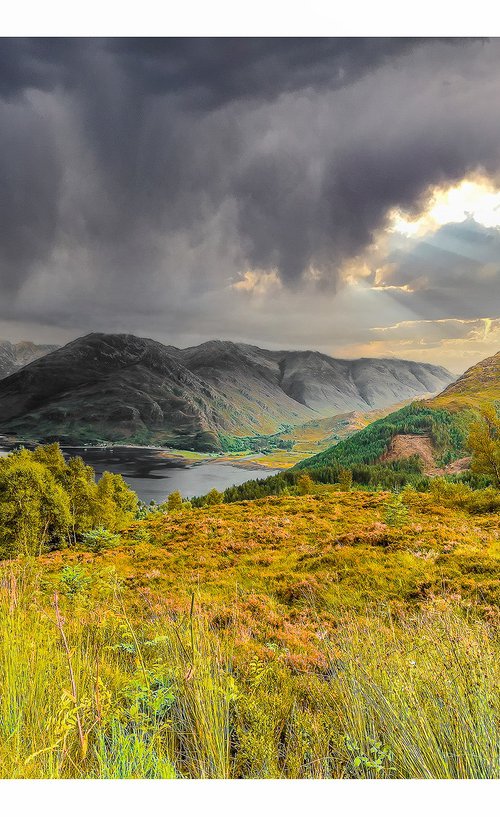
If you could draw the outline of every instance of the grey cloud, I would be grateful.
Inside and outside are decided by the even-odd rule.
[[[500,170],[499,110],[496,101],[500,87],[500,49],[498,43],[385,40],[116,40],[2,40],[0,59],[0,171],[7,182],[1,201],[0,279],[3,315],[86,328],[107,322],[123,329],[163,318],[166,332],[178,325],[180,313],[189,332],[205,320],[211,326],[224,320],[231,303],[227,285],[245,267],[277,268],[284,284],[301,289],[305,270],[315,268],[323,283],[337,283],[341,264],[367,247],[392,206],[416,207],[430,184],[456,179],[478,167],[495,176]],[[239,298],[235,323],[249,319]],[[210,315],[200,315],[202,297],[209,294]]]
[[[422,317],[431,319],[456,317],[468,319],[479,317],[496,317],[500,312],[500,230],[495,228],[486,228],[470,218],[464,222],[446,224],[431,235],[415,241],[405,250],[399,249],[389,254],[387,260],[390,270],[384,277],[383,284],[409,287],[410,291],[393,291],[393,297]]]
[[[0,40],[0,93],[7,96],[18,94],[26,88],[53,89],[62,86],[85,85],[85,74],[93,62],[107,60],[115,65],[132,91],[138,94],[155,95],[173,94],[183,106],[209,108],[254,97],[269,100],[282,93],[293,92],[304,88],[341,87],[354,81],[363,74],[423,43],[421,38],[210,38],[76,38],[75,39],[14,38]]]

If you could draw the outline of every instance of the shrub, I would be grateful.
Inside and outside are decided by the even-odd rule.
[[[181,494],[177,489],[169,495],[167,501],[166,505],[168,512],[177,511],[181,510],[183,502]]]
[[[101,552],[102,550],[111,549],[118,546],[120,542],[120,536],[107,530],[101,527],[87,532],[82,535],[82,542],[85,548],[95,553]]]
[[[403,496],[400,494],[395,494],[385,507],[384,522],[393,527],[398,527],[403,525],[407,522],[408,516],[408,509],[403,500]]]
[[[494,513],[500,511],[500,491],[492,487],[489,487],[482,490],[472,491],[466,508],[472,513]]]
[[[84,591],[90,583],[91,580],[89,576],[82,566],[77,564],[78,565],[68,565],[61,570],[61,583],[63,591],[68,595],[73,596]]]
[[[297,484],[297,493],[300,495],[308,495],[313,493],[315,486],[313,479],[311,478],[309,474],[304,474],[299,477]]]

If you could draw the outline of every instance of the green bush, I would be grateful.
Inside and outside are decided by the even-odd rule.
[[[393,527],[399,527],[407,523],[408,517],[408,509],[403,500],[403,496],[400,494],[395,494],[386,505],[385,508],[384,519],[385,523]]]
[[[87,532],[82,535],[82,543],[85,548],[95,553],[101,552],[102,550],[111,549],[118,546],[120,542],[120,536],[107,530],[104,528],[99,528]]]
[[[61,583],[63,591],[70,597],[82,592],[87,588],[91,581],[90,577],[81,565],[75,564],[77,565],[68,565],[61,570]]]

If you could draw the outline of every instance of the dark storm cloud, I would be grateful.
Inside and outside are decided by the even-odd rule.
[[[246,268],[277,269],[283,283],[298,288],[309,273],[324,283],[337,283],[341,263],[367,248],[392,207],[416,208],[430,185],[457,179],[478,167],[493,176],[500,172],[500,111],[496,103],[500,89],[500,51],[498,43],[368,39],[78,40],[3,40],[0,44],[0,171],[2,175],[0,269],[3,314],[85,327],[105,319],[112,309],[115,329],[154,314],[175,326],[182,311],[183,321],[204,322],[195,305],[203,293],[220,292]],[[227,296],[214,299],[209,321],[223,320]]]
[[[73,40],[13,39],[0,42],[0,92],[4,99],[0,123],[5,184],[1,212],[5,235],[0,252],[2,282],[9,289],[24,282],[35,266],[48,260],[56,242],[84,244],[96,257],[98,275],[133,267],[148,276],[148,269],[160,269],[163,249],[156,247],[152,234],[189,231],[191,244],[200,242],[197,232],[206,220],[206,209],[217,209],[237,191],[238,178],[228,178],[229,165],[245,152],[244,135],[238,130],[238,120],[246,111],[211,118],[211,111],[226,104],[253,99],[252,105],[297,89],[344,86],[383,62],[416,46],[415,40],[272,40],[156,40]],[[84,142],[71,160],[78,165],[84,152],[91,151],[90,167],[80,171],[96,175],[93,195],[72,195],[73,212],[60,211],[63,197],[59,182],[68,162],[61,147],[61,125],[52,109],[47,112],[47,95],[63,93],[67,116],[72,116],[76,133],[65,138]],[[289,231],[288,216],[278,228],[284,233],[273,251],[284,275],[296,273],[298,260],[305,255]],[[260,250],[266,239],[253,231],[244,211],[249,168],[242,181],[241,244],[250,246],[252,262],[270,254]],[[254,174],[256,183],[266,164],[265,156]],[[306,199],[297,201],[299,219],[309,194],[305,191]],[[269,240],[278,240],[274,229]]]
[[[254,97],[269,100],[280,94],[305,88],[340,87],[354,81],[362,74],[418,45],[419,38],[361,38],[353,40],[342,38],[223,38],[216,40],[208,38],[182,39],[178,38],[52,39],[13,39],[1,39],[0,66],[0,92],[6,96],[12,96],[28,87],[48,89],[60,86],[84,84],[85,80],[81,72],[86,63],[107,55],[118,65],[127,81],[141,94],[173,94],[190,107],[212,108],[228,102]]]

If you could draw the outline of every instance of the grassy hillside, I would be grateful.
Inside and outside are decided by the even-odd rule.
[[[425,491],[407,487],[403,492],[344,490],[337,485],[314,483],[307,472],[285,472],[295,494],[225,505],[213,490],[199,509],[173,492],[164,506],[145,509],[118,475],[104,474],[96,484],[92,470],[77,457],[65,462],[57,445],[11,453],[0,462],[0,774],[4,778],[229,778],[318,778],[500,777],[498,730],[500,714],[499,567],[500,491],[434,479]]]
[[[270,467],[281,468],[289,468],[308,457],[313,456],[327,449],[373,422],[409,404],[407,400],[382,409],[376,409],[366,412],[351,412],[324,418],[315,419],[301,425],[289,427],[279,433],[279,446],[256,458],[257,461]]]
[[[468,413],[457,413],[434,408],[424,403],[414,403],[400,410],[372,423],[337,445],[313,457],[302,461],[295,467],[301,469],[314,469],[337,464],[348,467],[358,464],[372,464],[378,461],[387,450],[392,439],[397,434],[425,434],[431,437],[437,456],[445,462],[464,454],[465,448],[468,422],[470,418]]]
[[[317,455],[302,460],[290,469],[274,476],[254,480],[226,489],[224,493],[224,500],[229,502],[260,498],[270,495],[279,495],[287,491],[297,492],[301,476],[307,473],[316,483],[329,484],[340,482],[344,471],[349,471],[354,484],[371,488],[401,489],[408,482],[425,489],[429,481],[416,448],[413,455],[388,461],[384,459],[396,435],[424,435],[428,438],[437,467],[432,472],[445,471],[445,465],[466,454],[466,443],[472,412],[451,412],[433,409],[423,403],[414,403],[372,423]],[[195,501],[201,505],[207,500],[204,496]]]
[[[328,466],[336,463],[349,467],[356,464],[371,464],[377,462],[387,451],[394,435],[424,434],[430,437],[438,463],[445,464],[465,454],[468,427],[477,410],[500,399],[500,352],[467,370],[457,381],[449,386],[438,396],[424,402],[416,402],[371,424],[348,439],[314,457],[302,461],[296,467],[300,469],[311,469]]]
[[[438,778],[499,776],[500,650],[497,627],[500,594],[499,512],[469,513],[457,495],[406,493],[403,514],[390,494],[331,491],[322,495],[282,498],[161,514],[129,526],[112,549],[85,551],[80,546],[3,563],[0,572],[0,773],[2,777],[243,777]]]
[[[452,411],[463,410],[469,408],[477,408],[483,404],[493,403],[500,400],[500,351],[496,355],[484,360],[468,369],[456,382],[450,385],[435,398],[429,401],[429,405],[439,409],[443,408]]]
[[[299,473],[306,472],[318,483],[334,483],[339,481],[343,470],[350,469],[355,484],[371,488],[378,487],[397,489],[410,482],[425,489],[428,482],[427,476],[443,473],[459,473],[468,467],[468,452],[467,441],[471,424],[483,406],[494,404],[500,392],[499,367],[500,353],[470,369],[451,386],[435,398],[414,402],[371,423],[365,427],[315,455],[301,460],[290,471],[266,479],[254,480],[226,490],[223,497],[228,502],[280,494],[296,487]],[[415,443],[416,436],[423,438],[424,446]],[[477,485],[482,481],[474,477]]]

